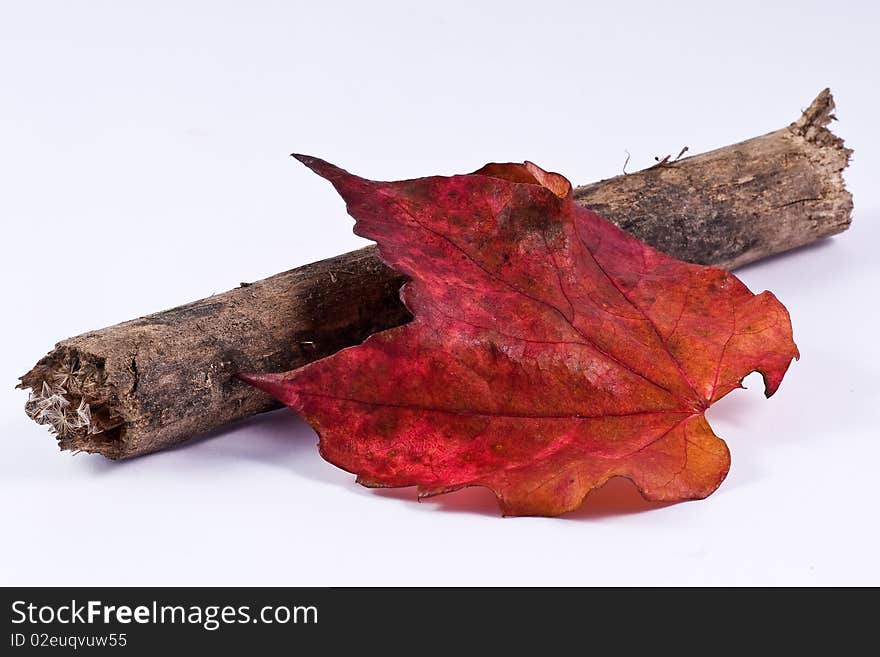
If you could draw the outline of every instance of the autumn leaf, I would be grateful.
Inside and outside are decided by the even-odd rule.
[[[355,233],[377,242],[382,260],[412,278],[401,295],[414,316],[412,323],[376,334],[361,344],[291,372],[242,376],[302,414],[319,434],[322,457],[353,474],[366,486],[417,486],[420,497],[477,485],[493,489],[506,515],[555,515],[577,508],[588,493],[615,475],[630,478],[647,499],[674,501],[704,498],[717,488],[729,470],[729,451],[707,423],[703,412],[755,370],[762,372],[767,396],[774,394],[796,352],[787,309],[768,291],[755,296],[735,276],[720,269],[685,263],[664,255],[575,203],[568,180],[531,164],[491,164],[472,174],[391,182],[365,180],[317,158],[295,156],[334,185],[356,220]]]

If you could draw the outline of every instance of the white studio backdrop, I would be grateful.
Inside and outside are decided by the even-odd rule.
[[[880,134],[877,122],[880,8],[869,2],[608,3],[564,2],[237,3],[153,2],[0,2],[0,248],[4,317],[0,327],[0,527],[0,585],[681,584],[880,584],[880,541],[874,489],[880,454],[880,350],[877,346]],[[641,502],[629,484],[613,483],[564,519],[501,519],[488,491],[469,490],[418,504],[412,491],[374,492],[318,457],[313,432],[290,412],[273,413],[164,453],[122,463],[58,452],[51,437],[22,413],[26,394],[11,390],[19,377],[60,338],[175,305],[362,245],[333,188],[287,156],[292,150],[318,155],[373,179],[393,179],[471,171],[488,161],[532,160],[579,183],[617,175],[630,151],[630,172],[687,145],[693,154],[776,129],[794,119],[825,85],[835,92],[840,122],[833,127],[856,152],[846,178],[855,200],[854,227],[839,237],[737,272],[753,290],[771,289],[790,309],[801,356],[772,400],[764,400],[758,377],[711,409],[708,419],[732,449],[733,466],[726,483],[707,501],[656,508]]]

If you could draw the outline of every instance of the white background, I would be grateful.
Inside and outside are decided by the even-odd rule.
[[[0,257],[4,316],[0,326],[0,584],[243,584],[261,585],[462,584],[880,584],[876,483],[880,461],[880,349],[876,335],[880,278],[880,174],[878,4],[871,2],[716,3],[400,2],[163,3],[155,2],[3,2],[0,6]],[[626,483],[608,485],[576,513],[561,519],[501,519],[490,492],[475,489],[418,504],[412,491],[373,492],[318,457],[313,432],[289,411],[275,413],[173,450],[123,463],[59,452],[53,439],[21,412],[27,395],[11,387],[57,339],[188,301],[358,246],[342,204],[329,185],[287,156],[292,150],[319,155],[367,177],[389,179],[471,171],[487,161],[533,160],[580,183],[619,174],[628,148],[631,171],[687,144],[695,154],[788,124],[824,86],[831,86],[839,103],[836,130],[856,152],[846,178],[855,198],[854,227],[840,237],[738,272],[753,290],[772,289],[790,309],[802,357],[769,402],[756,379],[712,408],[709,420],[733,450],[733,466],[726,483],[708,500],[653,509]]]

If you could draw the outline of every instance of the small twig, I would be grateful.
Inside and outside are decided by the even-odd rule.
[[[659,156],[655,156],[654,160],[658,163],[653,166],[658,167],[678,161],[689,149],[687,146],[684,146],[675,158],[673,160],[671,154],[668,154],[661,159]]]
[[[629,151],[625,148],[626,157],[625,161],[623,165],[622,170],[623,175],[628,175],[626,169],[631,157]]]

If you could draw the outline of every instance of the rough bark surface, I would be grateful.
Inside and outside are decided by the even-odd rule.
[[[845,186],[842,174],[852,152],[826,127],[833,118],[834,100],[828,88],[821,93],[795,123],[774,132],[699,155],[577,188],[575,199],[638,238],[679,259],[731,269],[845,230],[851,222],[852,198]]]
[[[55,419],[68,415],[75,426],[81,399],[88,405],[92,427],[69,427],[49,417],[62,449],[96,452],[115,460],[155,451],[235,420],[279,407],[273,399],[236,379],[238,371],[279,371],[302,365],[364,340],[369,334],[404,323],[411,318],[397,294],[405,279],[382,263],[370,247],[305,266],[192,303],[64,340],[23,377],[21,386],[33,389],[31,407],[50,397],[66,396],[70,404],[55,411]],[[51,388],[43,393],[43,382]]]
[[[99,453],[114,460],[153,452],[242,418],[275,408],[279,405],[267,395],[235,379],[238,371],[264,372],[289,370],[364,340],[369,334],[407,322],[410,316],[397,295],[404,278],[377,260],[373,246],[283,273],[189,304],[61,341],[21,379],[20,387],[32,389],[25,411],[38,423],[50,425],[62,449]],[[829,90],[823,91],[796,122],[780,130],[724,148],[578,188],[574,198],[646,242],[680,259],[731,268],[846,230],[851,220],[852,201],[841,176],[851,153],[827,128],[835,105]]]

